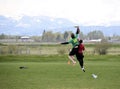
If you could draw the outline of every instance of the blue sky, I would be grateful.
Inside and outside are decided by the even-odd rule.
[[[56,18],[66,18],[74,22],[76,22],[80,24],[87,25],[104,25],[108,26],[115,22],[120,22],[120,0],[0,0],[0,15],[5,15],[3,16],[11,17],[17,20],[19,20],[21,17],[25,15],[30,16],[48,16]]]

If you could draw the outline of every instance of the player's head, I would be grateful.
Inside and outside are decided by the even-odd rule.
[[[76,37],[75,36],[74,33],[71,33],[71,37],[72,39]]]
[[[80,44],[83,43],[83,40],[80,40],[79,42]]]

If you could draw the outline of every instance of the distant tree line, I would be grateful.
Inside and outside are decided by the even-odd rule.
[[[73,32],[69,31],[65,31],[64,33],[61,33],[57,32],[59,33],[54,33],[51,31],[45,31],[44,29],[42,36],[41,37],[41,41],[46,42],[50,42],[63,41],[68,41],[70,38],[70,34]],[[97,39],[106,39],[107,40],[116,39],[120,40],[120,36],[116,35],[114,35],[110,37],[104,36],[106,35],[102,34],[104,33],[98,30],[94,30],[96,31],[92,31],[87,34],[88,35],[83,34],[83,32],[80,32],[80,35],[79,35],[81,39],[83,39],[84,41],[84,39],[88,40]]]
[[[37,42],[53,42],[68,41],[70,38],[70,34],[73,32],[69,31],[65,31],[64,33],[57,32],[55,33],[51,31],[48,31],[44,30],[41,36],[30,36],[30,38]],[[83,34],[83,32],[80,32],[80,35],[79,35],[81,39],[85,40],[84,39],[90,40],[95,39],[108,39],[106,40],[116,39],[120,40],[120,36],[114,34],[113,36],[109,37],[104,36],[103,32],[102,32],[98,30],[94,30],[96,31],[92,31],[87,34]],[[14,35],[10,35],[0,34],[0,39],[20,39],[21,37],[22,36]]]
[[[18,39],[22,36],[14,35],[7,35],[2,33],[1,35],[0,33],[0,39],[14,39],[18,38]]]

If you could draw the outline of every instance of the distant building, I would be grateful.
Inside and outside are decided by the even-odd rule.
[[[109,40],[108,41],[108,42],[113,43],[120,43],[120,40],[118,39],[111,39]]]
[[[101,42],[103,40],[101,39],[92,39],[90,40],[84,40],[85,43],[92,43]]]
[[[28,42],[30,39],[30,37],[28,36],[22,36],[21,38],[22,42]]]

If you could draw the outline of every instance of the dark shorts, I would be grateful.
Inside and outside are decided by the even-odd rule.
[[[84,56],[83,53],[77,53],[76,56],[78,60],[83,60]]]
[[[72,49],[69,54],[69,56],[72,56],[77,54],[78,50],[78,46],[77,46],[73,48]]]

